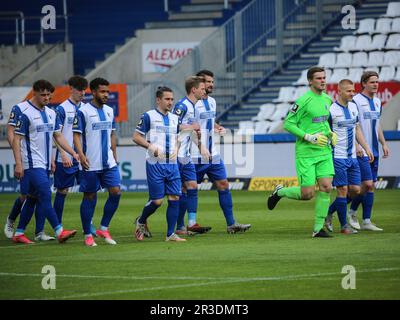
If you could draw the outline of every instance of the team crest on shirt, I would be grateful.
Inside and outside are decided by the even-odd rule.
[[[178,108],[177,107],[174,111],[175,114],[179,116],[181,115],[182,111],[182,110]]]
[[[73,125],[76,129],[78,126],[78,119],[76,115],[73,121]]]
[[[293,105],[290,110],[290,112],[295,113],[296,113],[299,107],[296,103],[294,104]]]

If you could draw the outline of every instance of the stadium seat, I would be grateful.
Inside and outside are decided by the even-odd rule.
[[[387,10],[385,15],[382,16],[386,17],[400,17],[400,2],[390,2],[388,5]]]
[[[386,39],[387,41],[387,36],[383,34],[377,34],[373,36],[370,49],[371,51],[374,50],[381,50],[385,47]]]
[[[361,77],[363,73],[363,68],[350,68],[349,71],[347,78],[353,81],[354,82],[360,82]]]
[[[381,66],[382,65],[384,61],[384,57],[385,53],[382,51],[374,51],[369,53],[369,58],[367,63],[367,67]]]
[[[398,65],[397,69],[394,79],[396,81],[400,82],[400,68]]]
[[[254,133],[257,134],[265,134],[267,133],[270,126],[270,122],[266,121],[260,121],[255,123]]]
[[[357,40],[357,36],[345,36],[341,38],[341,43],[339,47],[335,47],[334,50],[335,51],[345,51],[343,52],[353,51],[355,50],[356,40]]]
[[[388,66],[400,66],[400,51],[389,51],[385,52],[383,65]]]
[[[238,134],[246,134],[246,130],[254,130],[254,122],[252,121],[240,121],[239,124],[239,129],[237,133]]]
[[[283,130],[283,122],[282,120],[278,120],[271,123],[270,124],[269,128],[268,133],[275,133],[282,132]]]
[[[333,72],[332,76],[330,78],[329,83],[337,83],[341,80],[348,77],[348,73],[347,69],[343,68],[336,68],[338,69],[334,69]]]
[[[391,34],[388,39],[387,42],[386,47],[384,48],[389,49],[395,49],[400,50],[400,34]]]
[[[294,101],[300,97],[301,96],[305,94],[309,89],[309,87],[307,86],[301,86],[303,87],[298,87],[294,93],[294,97],[293,97],[292,101]]]
[[[388,18],[379,18],[376,23],[375,32],[375,33],[386,34],[390,33],[391,31],[391,29],[392,19]]]
[[[261,121],[266,120],[274,113],[275,109],[275,104],[269,103],[267,103],[260,106],[260,110],[256,117],[253,117],[252,120],[255,121]]]
[[[325,69],[326,79],[327,83],[328,82],[332,74],[332,70],[330,69]]]
[[[292,83],[294,85],[308,85],[307,72],[309,70],[303,70],[301,73],[301,75],[297,81]]]
[[[357,52],[355,53],[354,53],[352,58],[352,62],[351,66],[354,67],[362,67],[367,66],[368,60],[368,54],[365,52]]]
[[[336,54],[334,53],[326,53],[321,55],[319,61],[318,65],[325,68],[331,68],[335,67],[336,61]]]
[[[280,89],[278,98],[274,99],[273,102],[286,102],[291,101],[292,97],[293,97],[293,93],[295,90],[295,88],[293,87],[281,87]]]
[[[391,33],[400,33],[400,18],[396,18],[392,20],[391,29]]]
[[[378,73],[379,75],[380,71],[380,68],[378,67],[367,67],[369,68],[365,68],[364,71],[364,72],[369,71],[374,71]]]
[[[353,33],[358,35],[361,34],[373,34],[375,29],[375,19],[371,18],[366,18],[368,19],[364,19],[360,20],[359,26],[357,30]]]
[[[280,120],[284,120],[291,105],[287,103],[281,103],[276,106],[276,109],[272,116],[268,119],[273,122]]]
[[[371,41],[372,43],[371,36],[367,35],[362,35],[357,37],[355,45],[352,51],[361,51],[359,50],[369,51],[371,47]]]
[[[396,71],[394,66],[384,66],[386,67],[382,67],[380,72],[379,77],[380,81],[386,82],[394,80],[395,76],[395,71]]]
[[[352,55],[353,54],[345,52],[347,53],[340,53],[337,55],[336,62],[334,66],[334,68],[339,68],[343,67],[346,68],[351,66],[352,64]]]

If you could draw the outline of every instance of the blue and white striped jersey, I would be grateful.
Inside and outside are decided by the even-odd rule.
[[[21,148],[22,160],[24,169],[38,168],[42,168],[47,170],[51,170],[51,159],[53,139],[53,133],[61,130],[60,124],[55,112],[46,106],[41,110],[35,106],[29,101],[25,101],[27,103],[19,104],[21,112],[15,126],[15,133],[25,137],[21,142]]]
[[[359,120],[362,131],[366,141],[375,157],[379,157],[378,129],[379,125],[382,108],[381,107],[381,102],[379,98],[375,97],[371,99],[359,92],[353,99],[357,106],[359,114]],[[364,156],[367,156],[365,152],[364,150]]]
[[[178,116],[180,121],[180,124],[189,125],[193,124],[195,121],[195,105],[186,97],[182,98],[175,106],[172,112]],[[179,157],[182,158],[190,157],[191,148],[192,142],[192,136],[191,132],[182,136],[180,148],[178,154]]]
[[[219,155],[217,150],[215,146],[214,135],[214,128],[216,113],[216,103],[215,99],[209,96],[207,99],[201,99],[196,103],[195,108],[195,118],[197,123],[199,123],[201,131],[201,143],[206,146],[212,156],[215,157]],[[192,149],[192,158],[201,158],[200,152],[197,146],[193,144]]]
[[[146,136],[146,139],[152,144],[157,146],[161,152],[167,158],[166,162],[169,163],[169,158],[176,150],[179,131],[179,120],[178,116],[170,112],[165,115],[156,109],[154,109],[144,113],[141,118],[136,128],[136,131]],[[147,150],[146,160],[152,163],[159,162],[161,161],[156,158]]]
[[[356,150],[355,146],[356,138],[356,126],[358,122],[358,111],[357,107],[354,102],[349,102],[347,107],[342,105],[335,101],[330,108],[330,117],[329,122],[330,122],[332,131],[336,133],[338,138],[337,145],[333,149],[333,157],[341,159],[356,158]]]
[[[104,104],[100,109],[90,103],[86,103],[80,107],[74,120],[73,127],[73,132],[77,132],[82,134],[82,142],[83,150],[89,162],[90,168],[86,171],[95,171],[113,168],[117,165],[111,147],[111,134],[114,129],[115,131],[115,121],[113,109],[107,105]]]
[[[24,101],[12,107],[9,118],[8,123],[8,125],[14,126],[15,127],[19,118],[22,113],[22,110],[24,110],[31,105],[30,104],[28,101]]]
[[[70,146],[73,148],[73,133],[72,129],[74,120],[78,110],[81,104],[75,105],[69,98],[62,103],[56,107],[56,111],[58,118],[59,116],[60,123],[62,127],[62,133]],[[56,157],[56,162],[62,162],[61,155],[57,148]],[[78,164],[72,156],[68,154],[70,158],[76,165]]]

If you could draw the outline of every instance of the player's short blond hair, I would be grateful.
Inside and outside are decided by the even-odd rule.
[[[338,86],[341,87],[345,86],[346,85],[354,85],[353,81],[349,79],[343,79],[339,81]]]

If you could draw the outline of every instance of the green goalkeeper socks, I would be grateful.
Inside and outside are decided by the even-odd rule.
[[[281,189],[277,192],[278,196],[283,197],[285,197],[291,199],[300,200],[301,198],[301,187],[287,187]]]
[[[330,203],[330,194],[328,193],[319,191],[317,194],[315,204],[315,219],[314,230],[315,232],[319,232],[322,228],[324,224],[328,211]]]

